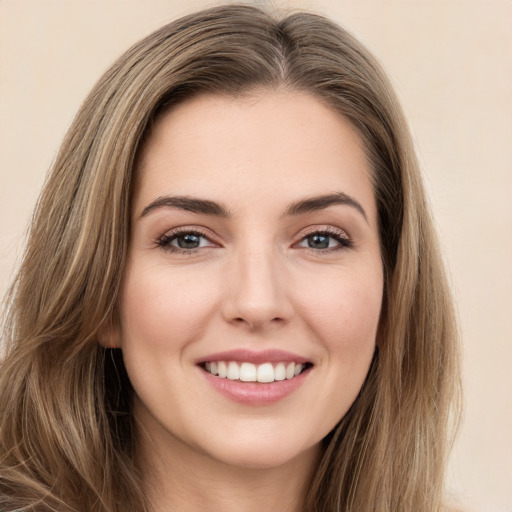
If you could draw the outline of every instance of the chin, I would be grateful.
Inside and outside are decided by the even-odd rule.
[[[321,440],[313,442],[307,439],[295,439],[287,433],[277,436],[274,429],[267,432],[260,428],[260,433],[250,432],[247,428],[245,436],[238,436],[234,433],[226,433],[226,437],[221,440],[210,439],[209,446],[203,446],[201,451],[211,459],[229,466],[257,470],[268,470],[298,463],[309,466],[316,460],[321,448]]]
[[[253,470],[268,470],[280,468],[287,466],[293,467],[297,464],[301,465],[307,460],[312,462],[316,459],[320,449],[320,442],[304,451],[295,449],[283,449],[283,447],[269,447],[265,449],[252,447],[238,449],[234,447],[231,452],[218,460],[228,466]]]

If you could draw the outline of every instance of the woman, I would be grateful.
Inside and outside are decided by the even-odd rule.
[[[456,385],[456,329],[442,264],[409,134],[389,83],[373,58],[345,31],[322,17],[302,13],[279,19],[256,7],[232,5],[199,12],[167,25],[130,49],[102,78],[83,105],[67,135],[37,207],[25,256],[11,293],[6,325],[6,352],[0,371],[0,503],[2,510],[158,511],[199,509],[321,511],[440,511],[448,419]]]

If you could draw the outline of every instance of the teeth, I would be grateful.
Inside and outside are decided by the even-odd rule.
[[[218,367],[218,376],[222,378],[226,378],[227,376],[227,366],[225,362],[220,361],[217,365]]]
[[[213,375],[217,375],[221,378],[226,378],[230,380],[239,380],[245,382],[251,382],[270,383],[276,381],[282,381],[286,379],[291,379],[300,374],[303,370],[305,366],[299,363],[286,363],[280,362],[274,365],[269,362],[257,365],[247,362],[238,363],[233,361],[220,361],[216,362],[205,362],[204,369]]]
[[[251,363],[245,362],[240,365],[240,380],[246,382],[253,382],[257,381],[257,370],[256,366]]]
[[[286,368],[286,379],[290,379],[294,377],[295,375],[295,363],[289,363],[287,367]]]
[[[240,371],[239,368],[238,364],[234,362],[229,362],[227,372],[227,378],[230,380],[239,380]]]
[[[286,376],[286,372],[285,365],[282,363],[278,363],[275,368],[274,371],[274,378],[276,381],[280,381],[285,380]]]
[[[273,367],[271,363],[265,363],[258,366],[257,371],[257,381],[261,383],[269,383],[274,381],[274,371]]]

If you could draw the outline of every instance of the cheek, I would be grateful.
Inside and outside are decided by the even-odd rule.
[[[139,346],[149,346],[161,350],[175,349],[177,345],[181,345],[200,337],[203,328],[206,324],[205,320],[212,312],[216,301],[214,288],[208,285],[209,281],[182,273],[178,273],[167,267],[140,269],[136,272],[127,272],[121,299],[121,311],[122,341],[125,346],[135,343]]]
[[[302,304],[303,317],[309,325],[310,329],[316,334],[317,339],[327,351],[329,358],[340,361],[348,366],[350,373],[360,371],[368,365],[374,350],[381,308],[383,284],[381,274],[370,268],[367,273],[362,273],[358,275],[342,275],[329,279],[321,286],[315,288],[314,292],[304,290],[304,300]]]
[[[315,390],[315,405],[308,420],[313,431],[320,432],[325,436],[342,419],[356,399],[366,378],[375,351],[376,337],[380,314],[382,298],[382,279],[379,272],[371,268],[362,273],[336,272],[332,274],[330,279],[316,280],[317,285],[314,290],[303,288],[302,317],[307,323],[308,332],[312,332],[322,355],[318,370],[321,374],[320,388]]]

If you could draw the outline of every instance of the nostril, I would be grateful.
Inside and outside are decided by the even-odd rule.
[[[285,323],[285,319],[282,317],[274,317],[267,321],[263,318],[257,319],[259,318],[252,318],[236,317],[232,319],[233,323],[240,325],[244,324],[248,326],[248,328],[252,329],[256,329],[261,327],[265,324],[269,325],[271,324],[275,325],[277,324],[281,324]]]

